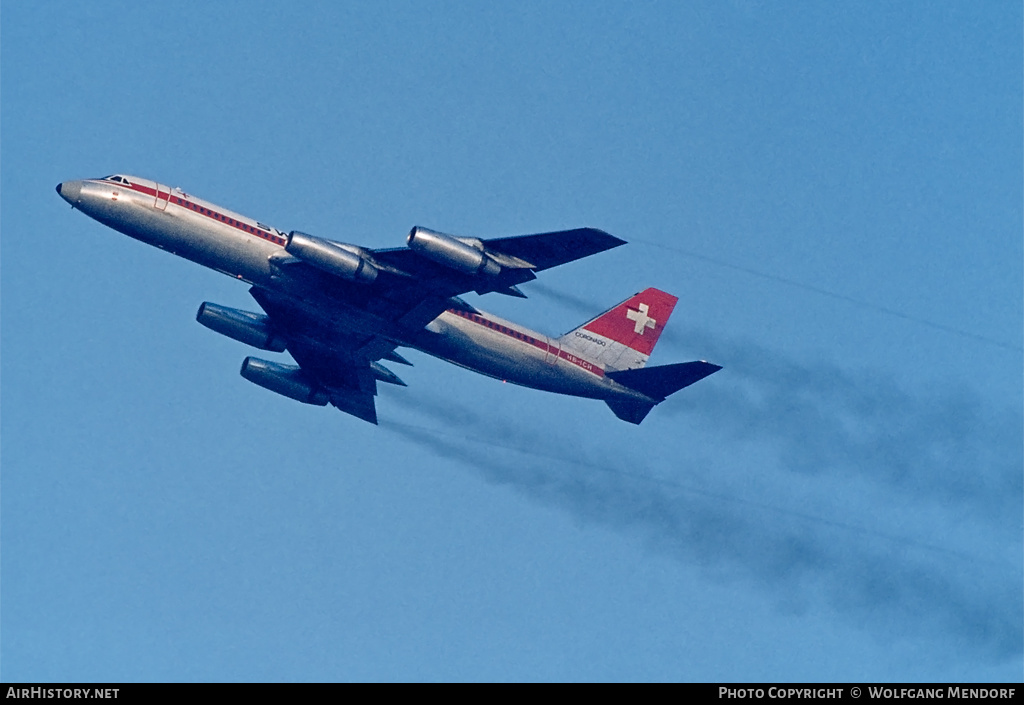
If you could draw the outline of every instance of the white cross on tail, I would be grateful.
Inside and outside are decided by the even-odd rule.
[[[626,316],[629,319],[635,321],[634,332],[643,336],[646,328],[654,328],[656,324],[656,320],[648,316],[649,305],[642,303],[638,305],[638,310],[627,309]]]

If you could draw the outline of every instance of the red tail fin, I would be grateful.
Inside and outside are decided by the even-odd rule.
[[[580,351],[589,359],[597,361],[607,369],[632,369],[643,367],[655,346],[678,300],[675,296],[654,288],[648,288],[560,338],[563,345]]]
[[[654,288],[648,288],[583,326],[585,330],[607,337],[649,357],[678,301],[677,297]]]

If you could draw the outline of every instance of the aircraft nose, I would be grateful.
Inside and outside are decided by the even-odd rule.
[[[73,206],[77,204],[82,190],[82,181],[71,181],[59,183],[56,188],[57,193],[64,199]]]

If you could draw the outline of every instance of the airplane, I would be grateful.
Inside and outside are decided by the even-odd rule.
[[[538,272],[626,244],[620,239],[598,229],[588,228],[483,240],[449,235],[418,226],[411,229],[403,248],[371,249],[293,231],[285,232],[156,181],[118,173],[102,178],[67,181],[56,185],[57,193],[73,207],[114,230],[248,283],[262,314],[204,302],[197,311],[198,322],[214,331],[263,351],[290,353],[297,366],[247,356],[240,367],[242,377],[266,389],[307,404],[328,405],[376,425],[377,382],[408,386],[380,361],[411,365],[396,348],[412,348],[487,376],[540,390],[603,400],[618,418],[636,425],[669,396],[722,368],[705,360],[645,367],[678,299],[653,287],[646,289],[560,337],[553,338],[482,311],[460,297],[467,292],[496,293],[525,298],[518,285],[535,279]]]

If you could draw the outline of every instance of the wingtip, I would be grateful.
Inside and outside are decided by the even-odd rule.
[[[608,248],[609,249],[623,245],[628,244],[628,242],[618,237],[613,235],[602,229],[598,228],[588,227],[587,229],[603,237],[609,241]]]

